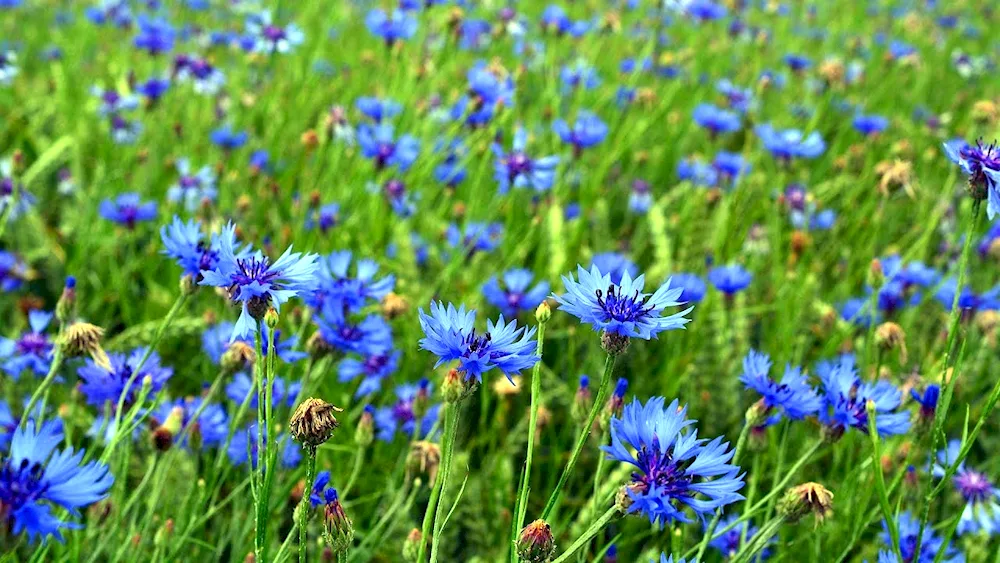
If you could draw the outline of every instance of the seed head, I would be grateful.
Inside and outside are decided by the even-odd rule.
[[[834,494],[819,483],[809,482],[789,489],[778,503],[778,512],[787,522],[796,523],[811,512],[815,517],[817,524],[822,523],[832,512]]]
[[[335,430],[339,424],[333,413],[343,410],[320,399],[308,398],[298,405],[289,421],[289,429],[294,438],[312,450],[329,440]]]
[[[60,343],[64,353],[68,357],[79,357],[85,355],[89,356],[100,366],[110,370],[110,360],[100,344],[104,334],[104,329],[93,324],[82,322],[74,322],[67,327]]]

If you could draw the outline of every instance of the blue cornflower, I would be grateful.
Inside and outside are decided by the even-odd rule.
[[[252,152],[249,158],[248,163],[251,170],[254,174],[258,174],[261,172],[270,172],[269,163],[270,158],[268,151],[264,149],[259,149]]]
[[[103,25],[110,22],[121,28],[126,28],[131,26],[133,19],[131,12],[130,2],[127,0],[98,0],[94,6],[90,6],[85,9],[85,15],[91,22],[97,25]]]
[[[167,194],[168,201],[178,202],[183,200],[187,209],[192,212],[199,204],[206,201],[214,202],[217,196],[216,177],[210,166],[204,166],[196,172],[192,172],[190,161],[186,158],[180,158],[176,163],[176,169],[179,175],[178,182],[169,188]]]
[[[747,288],[753,279],[753,275],[738,264],[714,267],[708,273],[708,280],[714,287],[729,297]]]
[[[196,55],[179,55],[174,58],[173,73],[179,82],[191,82],[196,93],[213,97],[221,91],[226,81],[225,74],[207,60]],[[219,129],[212,133],[212,141],[227,149],[240,147],[246,141],[247,133],[219,133],[229,128],[227,127]],[[227,143],[236,145],[228,148]],[[229,139],[225,140],[228,134]]]
[[[439,417],[440,404],[426,404],[432,392],[432,385],[425,379],[417,383],[408,383],[397,386],[395,390],[397,401],[390,406],[376,409],[374,419],[379,439],[388,442],[392,441],[397,433],[401,431],[407,438],[426,439],[431,439],[430,433]],[[419,419],[415,407],[427,409]]]
[[[151,106],[157,103],[169,89],[171,83],[169,78],[160,78],[152,77],[137,85],[136,91],[146,99],[149,106]]]
[[[0,453],[6,452],[10,443],[11,439],[21,422],[22,416],[15,416],[7,402],[0,399]],[[59,418],[57,412],[49,412],[40,402],[35,404],[29,420],[36,421],[44,417],[41,433],[63,433],[63,420]],[[26,396],[21,409],[26,408],[30,398]]]
[[[503,274],[503,288],[501,288],[498,278],[494,276],[489,279],[482,289],[487,301],[502,311],[507,317],[514,318],[522,311],[533,311],[545,298],[549,291],[549,283],[543,280],[533,287],[529,288],[533,279],[532,271],[525,269],[512,269]]]
[[[867,136],[871,136],[876,135],[882,132],[888,127],[889,123],[887,118],[877,115],[867,115],[858,113],[854,118],[852,122],[853,127],[859,132]]]
[[[661,552],[659,559],[659,563],[698,563],[693,560],[691,562],[687,562],[683,557],[679,558],[675,561],[672,554],[669,555]],[[658,563],[654,560],[650,560],[650,563]]]
[[[958,299],[958,308],[966,314],[970,314],[982,310],[995,310],[1000,309],[1000,284],[978,296],[968,285],[964,285]],[[933,296],[946,310],[951,310],[955,297],[957,286],[957,279],[949,276],[939,287]]]
[[[235,432],[227,449],[227,454],[231,462],[238,466],[245,465],[250,458],[253,469],[257,467],[259,458],[257,442],[258,432],[258,427],[256,423],[250,423],[244,430]],[[285,433],[281,433],[275,438],[275,442],[281,449],[279,453],[279,461],[282,467],[289,468],[297,466],[301,460],[301,448]],[[268,440],[266,428],[262,439]]]
[[[707,290],[706,285],[700,275],[685,272],[673,274],[671,277],[672,284],[676,287],[682,290],[678,300],[684,303],[697,303],[702,301]]]
[[[8,86],[12,83],[14,78],[19,74],[20,69],[17,65],[17,56],[15,52],[11,51],[0,51],[0,85]]]
[[[1000,531],[1000,491],[985,473],[968,467],[963,460],[958,466],[952,478],[953,484],[965,503],[959,522],[957,531],[960,535],[984,533],[987,537],[995,535]],[[954,464],[960,453],[962,443],[958,440],[950,440],[946,448],[936,453],[936,462],[932,467],[932,474],[939,479],[944,476],[947,468]]]
[[[395,372],[398,368],[401,352],[388,345],[384,344],[367,349],[363,352],[360,359],[348,356],[338,364],[338,379],[342,384],[351,381],[362,375],[362,380],[356,392],[355,397],[366,396],[381,390],[381,382]]]
[[[494,165],[494,177],[499,186],[499,193],[504,194],[508,192],[511,187],[520,188],[529,187],[539,192],[548,190],[552,187],[555,177],[555,170],[560,160],[558,156],[550,156],[538,158],[534,158],[526,154],[527,134],[526,130],[519,126],[514,132],[512,148],[510,152],[505,152],[502,146],[496,142],[492,144],[492,149],[496,157]]]
[[[676,400],[666,407],[664,397],[653,397],[644,406],[637,399],[625,406],[622,416],[611,419],[611,445],[600,448],[612,459],[634,465],[638,470],[632,474],[632,480],[626,489],[631,501],[628,513],[642,512],[653,523],[664,524],[692,521],[683,509],[689,506],[701,520],[717,509],[745,498],[737,492],[744,484],[740,468],[729,463],[734,454],[720,436],[709,442],[697,438],[697,430],[685,431],[686,427],[693,425],[697,421],[686,419],[686,407],[681,408]]]
[[[745,160],[741,154],[724,151],[719,151],[716,155],[712,162],[712,167],[717,171],[720,178],[724,180],[730,185],[736,185],[743,176],[749,173],[751,169],[751,165]]]
[[[349,272],[352,261],[352,253],[348,250],[334,252],[327,256],[319,258],[316,276],[316,286],[307,300],[314,308],[321,309],[326,306],[334,307],[354,313],[358,312],[366,305],[380,302],[393,288],[395,283],[395,276],[391,274],[377,279],[379,264],[373,260],[365,258],[354,260],[355,276],[350,276]]]
[[[165,423],[176,408],[181,414],[181,429],[191,425],[188,435],[180,445],[185,448],[189,447],[192,436],[197,436],[195,439],[200,449],[204,450],[221,445],[225,440],[228,434],[229,420],[224,408],[219,404],[209,404],[204,407],[196,420],[192,419],[204,401],[200,396],[195,398],[178,399],[172,402],[164,402],[149,415],[154,428]]]
[[[751,349],[743,361],[743,372],[739,379],[747,388],[755,391],[761,395],[761,415],[766,416],[774,409],[779,409],[790,418],[798,420],[817,413],[821,406],[821,402],[814,388],[808,383],[808,379],[801,369],[788,365],[780,382],[772,379],[769,375],[771,364],[770,357]]]
[[[316,476],[315,480],[310,491],[310,502],[313,507],[319,506],[324,503],[323,497],[326,490],[331,479],[331,473],[327,470],[319,472]]]
[[[464,228],[464,232],[456,224],[450,224],[445,233],[447,243],[450,247],[463,250],[466,256],[471,258],[476,252],[491,252],[499,246],[503,237],[503,226],[499,223],[468,222]]]
[[[602,82],[595,68],[585,60],[578,59],[571,64],[565,65],[560,69],[560,80],[562,84],[563,93],[566,93],[581,87],[586,90],[590,90],[599,86]]]
[[[721,19],[727,15],[728,11],[726,7],[711,0],[664,0],[668,8],[672,3],[687,16],[701,22]]]
[[[841,303],[838,309],[842,319],[862,327],[869,327],[873,321],[869,298],[859,297],[861,298],[851,298]],[[881,313],[876,311],[874,322],[881,322]]]
[[[226,397],[237,404],[241,404],[250,396],[248,407],[255,410],[259,403],[260,393],[250,394],[254,393],[255,387],[249,376],[242,372],[235,374],[232,380],[225,388]],[[272,407],[279,407],[284,406],[290,408],[294,405],[301,389],[301,382],[286,383],[284,379],[275,376],[271,389]]]
[[[602,274],[598,266],[592,266],[589,272],[581,266],[577,268],[578,281],[571,275],[562,277],[566,294],[553,296],[560,305],[561,309],[579,318],[583,323],[591,325],[594,330],[629,338],[637,337],[644,339],[656,338],[660,332],[683,328],[690,319],[684,317],[693,307],[668,316],[661,316],[663,309],[683,304],[678,299],[683,290],[679,288],[672,288],[670,278],[652,294],[643,293],[645,279],[643,274],[634,279],[626,270],[619,283],[613,283],[610,274]]]
[[[452,108],[450,113],[452,120],[464,119],[465,123],[471,127],[477,127],[482,126],[489,122],[500,108],[513,106],[514,102],[515,87],[512,76],[492,68],[483,61],[477,61],[467,73],[467,94],[461,97]]]
[[[235,243],[235,227],[231,224],[227,225],[220,233],[211,235],[209,243],[201,233],[201,224],[193,220],[184,223],[175,215],[171,223],[162,227],[160,233],[164,247],[163,254],[175,259],[183,271],[182,276],[189,275],[196,281],[200,281],[204,272],[214,270],[218,264],[223,239],[227,240],[238,256],[243,257],[245,252]]]
[[[263,10],[262,12],[249,16],[245,23],[245,29],[250,39],[247,43],[250,51],[264,54],[287,53],[303,42],[305,37],[303,31],[293,23],[287,24],[284,28],[274,24],[270,10]]]
[[[369,186],[370,191],[382,193],[394,212],[401,217],[411,217],[416,211],[416,203],[417,196],[411,192],[407,191],[406,186],[400,179],[392,178],[385,182],[381,188],[374,183]]]
[[[344,352],[363,354],[372,349],[392,347],[392,336],[390,327],[380,315],[369,315],[359,322],[355,323],[348,319],[342,307],[332,304],[322,308],[316,320],[320,336],[327,345]]]
[[[238,254],[232,239],[228,237],[219,237],[219,258],[214,270],[203,271],[200,285],[205,285],[226,288],[231,300],[241,304],[241,314],[233,330],[231,340],[246,336],[257,331],[257,321],[262,319],[270,305],[279,311],[281,305],[293,297],[307,295],[314,288],[317,255],[296,253],[289,247],[273,264],[259,251],[251,253],[248,247]]]
[[[639,274],[638,267],[626,255],[618,252],[609,251],[595,254],[591,261],[592,267],[597,267],[601,272],[611,276],[611,282],[617,285],[621,284],[623,277],[626,273],[634,279]]]
[[[728,133],[737,131],[742,127],[741,119],[738,113],[727,111],[710,104],[702,103],[695,107],[693,114],[694,121],[699,125],[707,129],[713,136],[724,133]]]
[[[357,137],[363,156],[373,160],[377,169],[382,169],[389,166],[397,166],[402,171],[407,170],[416,159],[419,153],[419,141],[410,135],[401,135],[398,139],[394,139],[394,128],[392,124],[384,123],[372,124],[364,123],[358,126]]]
[[[716,529],[721,530],[725,529],[732,525],[727,531],[716,534],[709,543],[711,547],[717,550],[724,559],[728,560],[736,554],[742,545],[748,544],[759,531],[758,527],[747,521],[732,524],[739,519],[738,515],[732,514],[721,519],[718,523]],[[768,558],[771,550],[765,546],[752,561],[758,563]],[[774,538],[768,540],[768,544],[774,543]],[[744,529],[746,532],[744,537]]]
[[[102,117],[108,117],[119,114],[123,112],[135,110],[139,105],[139,101],[137,97],[131,94],[123,95],[113,88],[103,89],[94,85],[90,90],[92,95],[98,98],[100,104],[98,107],[98,115]]]
[[[641,179],[635,179],[631,184],[628,206],[633,213],[642,214],[647,213],[654,203],[654,199],[651,193],[651,187],[649,183]]]
[[[22,285],[27,271],[26,265],[16,255],[0,249],[0,290],[7,292],[11,292],[17,290]]]
[[[805,70],[812,66],[812,60],[805,56],[796,54],[786,54],[783,59],[784,61],[793,72],[800,72]]]
[[[245,145],[249,139],[249,134],[245,131],[235,131],[232,126],[227,124],[220,127],[214,130],[210,133],[210,139],[212,143],[218,146],[227,152],[235,150]]]
[[[911,45],[899,40],[892,40],[889,45],[889,54],[894,59],[900,59],[912,56],[917,54],[917,49]]]
[[[787,161],[797,157],[810,159],[818,157],[825,151],[826,145],[819,133],[813,132],[807,136],[797,129],[775,130],[771,124],[764,124],[755,127],[755,131],[766,147],[774,157]]]
[[[458,30],[459,38],[459,48],[465,50],[480,50],[486,48],[490,43],[492,27],[491,23],[485,20],[472,18],[467,18],[462,20]]]
[[[54,344],[52,340],[45,332],[53,316],[52,313],[32,309],[29,313],[29,330],[25,332],[16,340],[0,337],[0,359],[3,369],[16,382],[23,371],[28,370],[37,375],[42,376],[48,373],[54,348]]]
[[[449,142],[439,141],[436,146],[436,152],[443,152],[445,155],[445,160],[436,166],[434,172],[434,176],[435,180],[451,188],[455,187],[462,183],[467,177],[467,172],[465,166],[467,151],[463,143],[458,139],[454,139]]]
[[[139,193],[126,193],[118,196],[115,200],[105,199],[99,204],[99,213],[104,219],[118,223],[131,230],[135,228],[138,222],[155,220],[157,212],[157,206],[155,202],[142,202]]]
[[[376,97],[359,97],[355,103],[358,110],[367,117],[376,123],[380,123],[384,120],[394,117],[402,111],[402,105],[390,99],[380,99]]]
[[[371,9],[365,17],[365,25],[371,33],[382,38],[388,47],[392,47],[397,41],[409,39],[414,35],[418,27],[418,21],[412,14],[398,10],[393,10],[390,16],[380,9]]]
[[[978,200],[987,199],[987,216],[992,221],[1000,210],[1000,145],[995,143],[985,144],[979,139],[974,147],[962,141],[955,141],[944,144],[945,153],[952,162],[959,165],[963,172],[967,177],[973,198]]]
[[[713,187],[719,184],[719,172],[713,166],[692,158],[685,158],[678,163],[677,170],[678,178],[682,181],[689,181],[694,185],[706,187]]]
[[[816,372],[822,383],[822,405],[819,412],[819,420],[834,437],[841,435],[849,428],[854,428],[864,433],[868,433],[868,416],[866,407],[867,401],[873,401],[876,409],[876,426],[880,437],[903,434],[909,430],[910,424],[909,411],[897,411],[901,402],[901,392],[890,382],[882,380],[873,383],[862,381],[858,374],[853,355],[846,354],[833,361],[823,361],[816,365]]]
[[[143,129],[142,123],[137,120],[128,120],[121,116],[116,114],[111,116],[109,122],[110,134],[113,141],[117,144],[122,144],[127,145],[135,143]]]
[[[553,129],[565,143],[572,145],[575,156],[579,157],[584,149],[592,147],[602,142],[608,134],[608,126],[594,113],[587,111],[580,111],[575,122],[571,126],[564,120],[558,119],[553,122]]]
[[[319,229],[321,233],[325,234],[340,222],[340,203],[332,202],[317,207],[313,207],[308,210],[304,225],[307,230]]]
[[[570,26],[571,22],[562,6],[555,4],[549,4],[543,11],[541,15],[541,25],[544,30],[553,30],[563,34]]]
[[[173,48],[177,30],[166,20],[161,18],[153,18],[141,13],[137,20],[138,26],[138,32],[133,41],[134,47],[146,50],[153,56],[169,52]]]
[[[14,432],[10,444],[10,451],[0,462],[0,503],[15,535],[26,533],[30,543],[51,536],[63,542],[62,529],[78,529],[83,526],[53,513],[53,505],[64,509],[72,517],[78,516],[80,509],[106,497],[114,480],[106,464],[94,461],[83,464],[84,452],[70,449],[55,451],[56,446],[64,439],[61,430],[51,425],[44,425],[39,429],[34,421],[29,421]]]
[[[915,517],[908,511],[904,511],[899,514],[896,525],[898,534],[900,553],[904,560],[900,562],[892,548],[881,550],[878,555],[878,563],[932,563],[938,560],[939,554],[941,563],[964,563],[965,559],[963,555],[949,543],[945,544],[944,538],[937,535],[934,531],[934,526],[928,525],[924,528],[923,535],[918,538],[920,531],[920,519]],[[893,542],[884,521],[881,539],[887,545],[892,546]],[[921,547],[919,562],[913,560],[918,542]]]
[[[926,421],[934,420],[935,415],[940,393],[940,386],[932,384],[927,386],[922,395],[915,389],[910,390],[911,398],[920,405],[919,415],[921,420]]]
[[[78,388],[85,397],[88,404],[101,408],[107,402],[117,405],[120,397],[125,396],[124,404],[128,406],[134,403],[146,378],[150,379],[149,397],[153,396],[161,390],[174,372],[171,368],[160,365],[160,357],[155,351],[151,353],[136,375],[135,369],[146,352],[146,348],[137,348],[127,355],[119,353],[108,354],[109,363],[107,367],[99,365],[91,359],[87,359],[85,365],[79,367],[77,372],[82,381]],[[131,386],[125,388],[131,378]]]
[[[742,113],[745,113],[754,108],[756,102],[753,95],[753,91],[749,88],[741,88],[735,85],[729,79],[721,79],[716,84],[716,91],[723,95],[726,99],[730,107]]]
[[[420,324],[425,336],[420,341],[420,348],[429,351],[438,356],[436,367],[447,362],[458,361],[460,371],[464,373],[466,378],[481,382],[484,373],[496,367],[512,381],[512,376],[534,365],[541,358],[534,354],[536,344],[532,339],[536,330],[535,326],[529,329],[518,327],[516,321],[506,322],[502,313],[496,323],[487,319],[487,330],[478,336],[474,328],[476,311],[466,311],[464,304],[458,310],[451,304],[446,305],[431,301],[429,316],[421,308],[419,312]]]

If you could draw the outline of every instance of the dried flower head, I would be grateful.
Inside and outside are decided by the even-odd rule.
[[[104,334],[104,329],[95,325],[84,322],[76,322],[69,325],[65,330],[60,344],[66,357],[78,357],[86,355],[90,357],[100,366],[110,369],[110,360],[100,344]]]
[[[341,409],[320,399],[308,398],[298,405],[289,421],[289,428],[293,437],[308,447],[314,449],[329,439],[339,424],[333,412],[341,412]]]

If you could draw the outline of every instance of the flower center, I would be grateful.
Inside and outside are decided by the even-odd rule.
[[[992,496],[993,485],[984,473],[972,470],[966,470],[957,474],[954,480],[955,484],[964,498],[968,501],[976,503],[985,501]]]
[[[30,332],[25,334],[17,341],[16,346],[17,352],[22,355],[32,355],[41,357],[44,356],[51,350],[52,346],[46,335],[34,332]]]
[[[0,516],[4,516],[8,510],[16,510],[36,499],[46,491],[48,485],[41,482],[45,470],[39,462],[29,466],[29,460],[23,460],[16,467],[9,458],[0,467]]]
[[[645,307],[649,299],[649,295],[641,298],[638,289],[631,295],[623,295],[620,288],[613,284],[608,287],[606,294],[600,290],[596,290],[597,301],[603,310],[608,319],[613,319],[617,321],[632,321],[652,311],[653,307]]]
[[[373,375],[379,373],[387,364],[390,358],[386,355],[379,354],[377,355],[368,356],[364,362],[364,368],[367,373]]]
[[[685,467],[674,462],[672,455],[672,448],[665,453],[660,453],[658,438],[654,438],[651,448],[643,447],[637,454],[637,461],[644,474],[632,473],[633,482],[640,483],[666,497],[673,497],[690,496],[689,488],[691,484],[691,478],[685,475]]]

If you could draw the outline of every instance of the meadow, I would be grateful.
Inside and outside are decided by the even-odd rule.
[[[1000,563],[1000,413],[1000,347],[1000,78],[999,9],[988,0],[553,0],[0,0],[0,363],[0,563],[154,561],[658,562]]]

